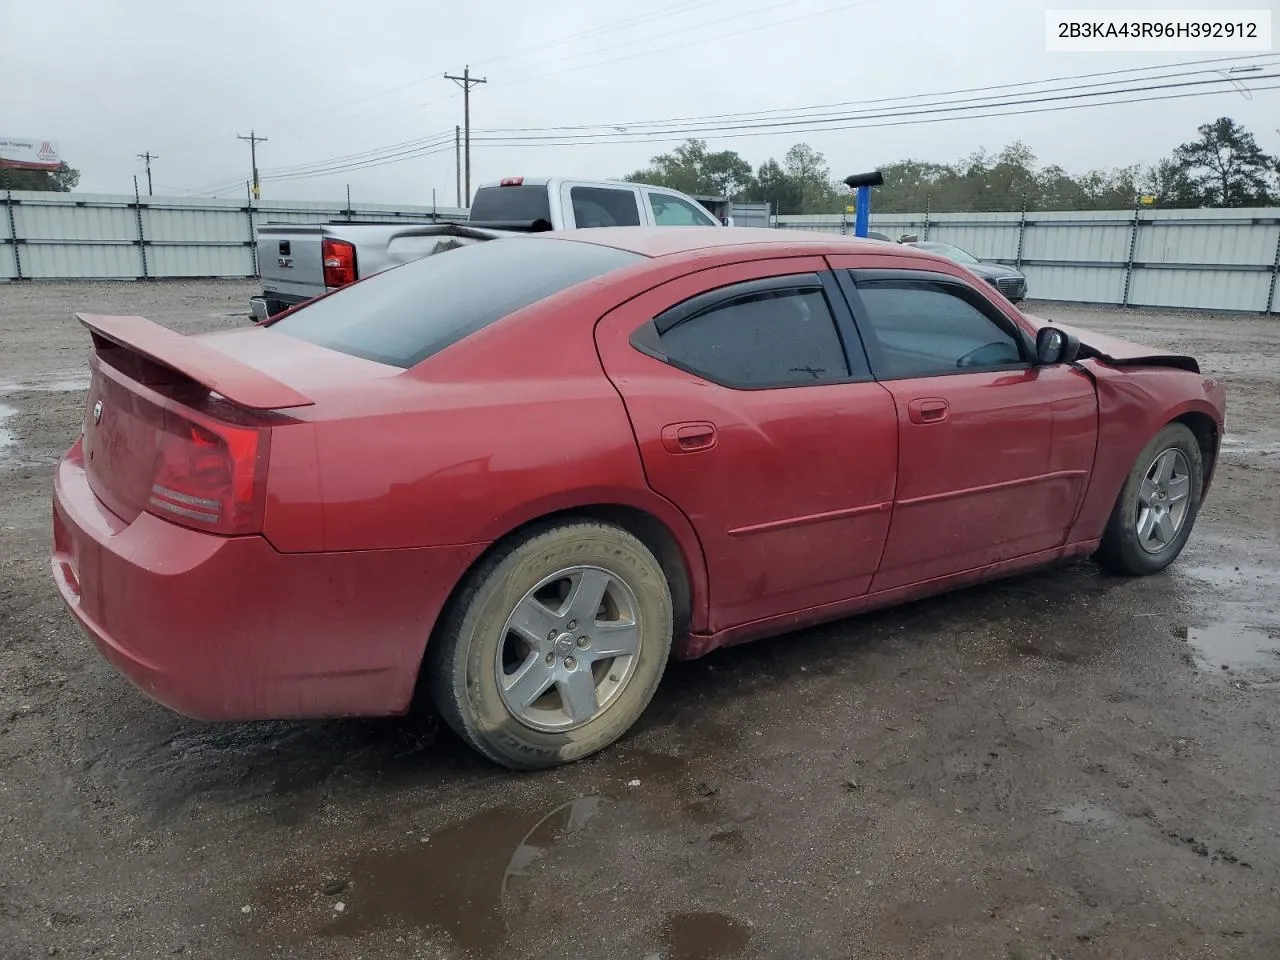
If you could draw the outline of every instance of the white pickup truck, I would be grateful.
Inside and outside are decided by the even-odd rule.
[[[466,222],[383,223],[263,224],[257,228],[256,244],[263,294],[250,300],[251,315],[259,321],[321,294],[402,263],[511,233],[613,226],[723,226],[721,222],[692,197],[665,188],[615,181],[512,177],[481,185],[475,193]]]

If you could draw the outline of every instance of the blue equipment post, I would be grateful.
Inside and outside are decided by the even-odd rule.
[[[869,215],[871,196],[871,186],[859,186],[856,192],[855,236],[863,238],[867,237],[869,229]]]
[[[881,171],[876,170],[866,173],[852,175],[844,179],[845,185],[855,192],[855,222],[854,236],[866,238],[869,232],[869,219],[871,196],[871,187],[883,185],[884,179]]]

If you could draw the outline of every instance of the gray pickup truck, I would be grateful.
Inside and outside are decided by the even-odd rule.
[[[257,257],[264,293],[250,300],[251,314],[259,321],[339,287],[397,265],[469,244],[516,233],[611,226],[720,226],[724,225],[694,198],[666,188],[624,182],[512,177],[479,186],[465,222],[262,224],[256,231]]]

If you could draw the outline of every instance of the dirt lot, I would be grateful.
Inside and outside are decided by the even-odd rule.
[[[82,411],[88,338],[72,311],[140,313],[188,332],[241,323],[248,283],[0,285],[0,957],[597,958],[1196,958],[1280,956],[1280,589],[1280,321],[1036,306],[1041,314],[1192,352],[1229,386],[1229,437],[1213,493],[1185,555],[1167,574],[1139,581],[1109,579],[1087,562],[675,664],[638,729],[612,750],[564,770],[515,776],[479,760],[427,716],[391,721],[203,726],[153,705],[104,663],[63,612],[47,570],[51,465],[74,438]]]

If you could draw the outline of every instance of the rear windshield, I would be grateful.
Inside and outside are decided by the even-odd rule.
[[[638,254],[598,245],[545,238],[515,237],[479,242],[401,265],[339,290],[269,325],[272,330],[344,353],[407,368],[510,313],[567,288],[643,260]]]
[[[532,221],[541,219],[550,222],[551,216],[547,186],[511,186],[486,187],[477,190],[468,214],[471,221]]]

